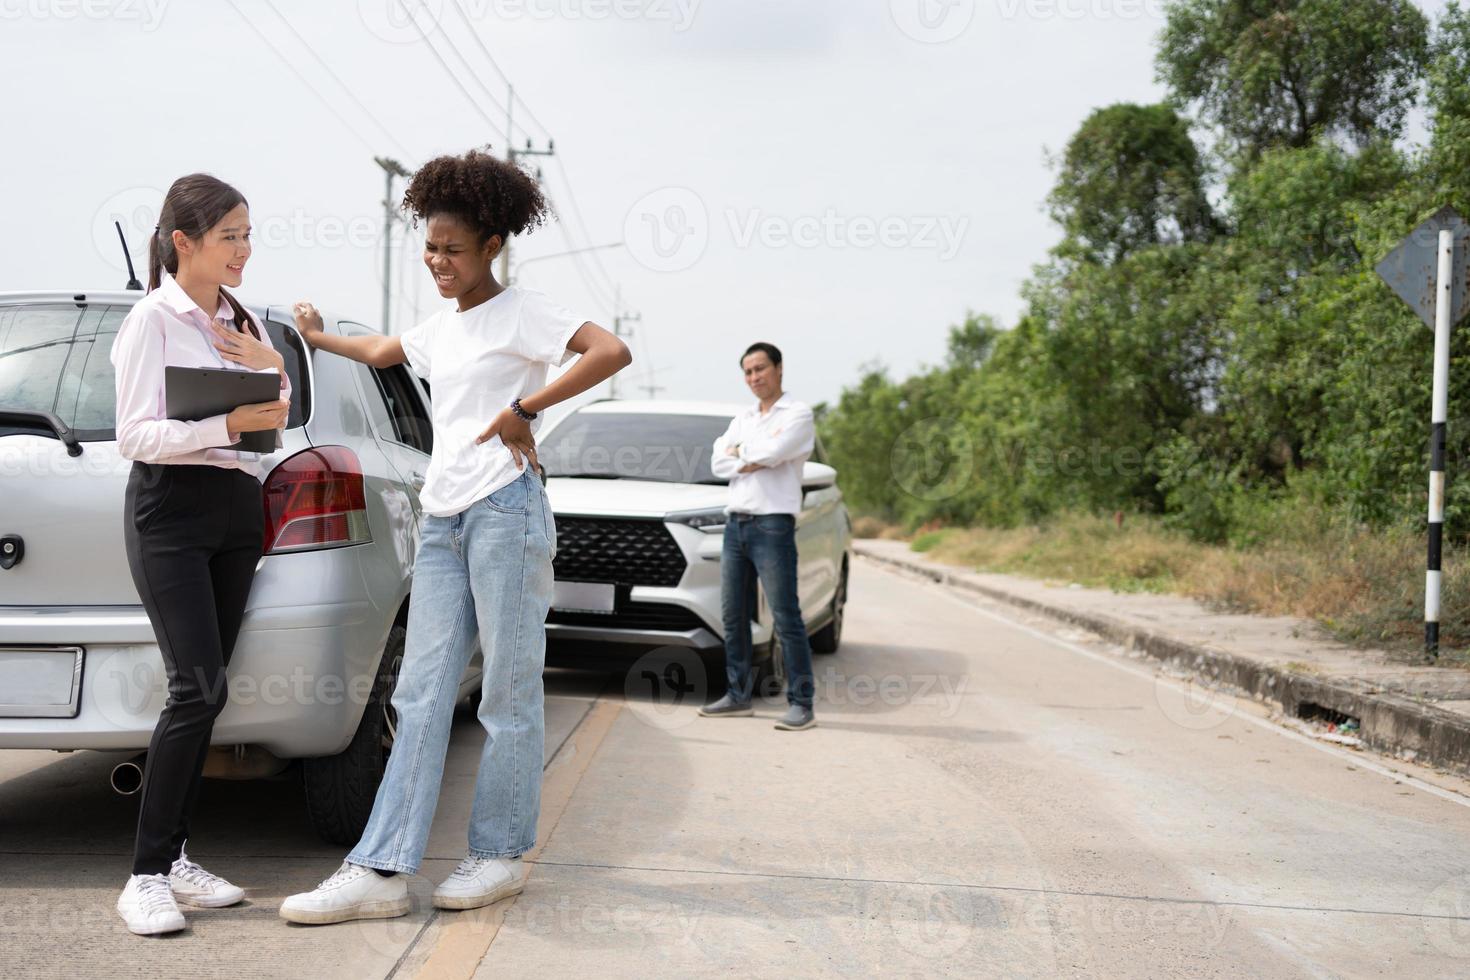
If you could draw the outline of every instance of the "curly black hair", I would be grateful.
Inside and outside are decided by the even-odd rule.
[[[461,156],[441,156],[428,161],[414,173],[407,187],[401,209],[411,214],[414,224],[436,214],[452,215],[477,232],[482,245],[493,235],[500,235],[503,243],[511,234],[521,235],[545,223],[550,212],[549,206],[536,180],[515,163],[494,157],[487,149],[472,150]]]

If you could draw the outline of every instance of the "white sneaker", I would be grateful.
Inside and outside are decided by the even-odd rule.
[[[281,905],[278,915],[285,920],[303,924],[326,924],[360,919],[397,917],[407,913],[411,905],[404,874],[383,877],[370,868],[344,862],[339,869],[310,892],[290,896]]]
[[[215,875],[188,859],[186,852],[182,850],[180,856],[174,863],[169,875],[169,881],[173,895],[177,902],[194,907],[207,908],[219,908],[236,904],[244,898],[244,890]]]
[[[149,875],[132,875],[117,902],[117,910],[132,933],[140,935],[154,935],[184,930],[186,922],[171,892],[168,876],[161,874]]]
[[[437,908],[463,910],[482,907],[521,893],[523,889],[522,870],[523,864],[520,858],[482,858],[467,856],[443,883],[436,888],[433,894],[433,903]]]

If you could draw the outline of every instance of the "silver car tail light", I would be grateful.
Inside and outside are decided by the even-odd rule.
[[[357,456],[348,447],[322,446],[305,450],[286,459],[272,470],[263,485],[265,524],[265,554],[277,554],[356,545],[371,541],[366,508],[362,466]]]

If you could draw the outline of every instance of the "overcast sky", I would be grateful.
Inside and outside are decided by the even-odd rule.
[[[122,287],[125,277],[110,218],[124,217],[139,265],[164,190],[176,176],[202,169],[233,183],[249,198],[258,242],[240,294],[259,303],[303,299],[369,324],[380,323],[383,174],[372,157],[390,155],[407,166],[483,144],[505,149],[505,84],[486,51],[516,86],[514,141],[555,139],[556,159],[536,158],[562,219],[513,244],[515,261],[621,240],[621,248],[527,264],[517,278],[609,327],[616,288],[637,321],[625,396],[652,382],[664,397],[747,399],[735,361],[751,340],[774,341],[787,355],[787,388],[809,402],[835,399],[866,362],[881,361],[899,375],[942,358],[947,329],[972,309],[1015,322],[1021,283],[1058,237],[1042,208],[1051,180],[1045,151],[1058,151],[1090,110],[1118,101],[1158,101],[1152,57],[1163,0],[406,0],[420,15],[411,23],[397,0],[294,4],[284,0],[0,0],[0,123],[5,133],[6,221],[0,240],[0,289]],[[420,232],[394,235],[395,331],[441,305],[419,260]]]

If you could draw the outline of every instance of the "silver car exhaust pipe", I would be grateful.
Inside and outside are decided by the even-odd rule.
[[[133,758],[117,765],[111,770],[110,779],[110,784],[113,790],[121,795],[128,796],[133,795],[141,791],[146,753],[142,753]]]
[[[289,760],[281,759],[259,746],[212,746],[206,758],[203,774],[206,778],[240,780],[250,780],[277,776],[289,766]],[[141,753],[134,757],[117,765],[111,770],[110,783],[114,791],[124,796],[135,795],[141,788],[147,753]]]

